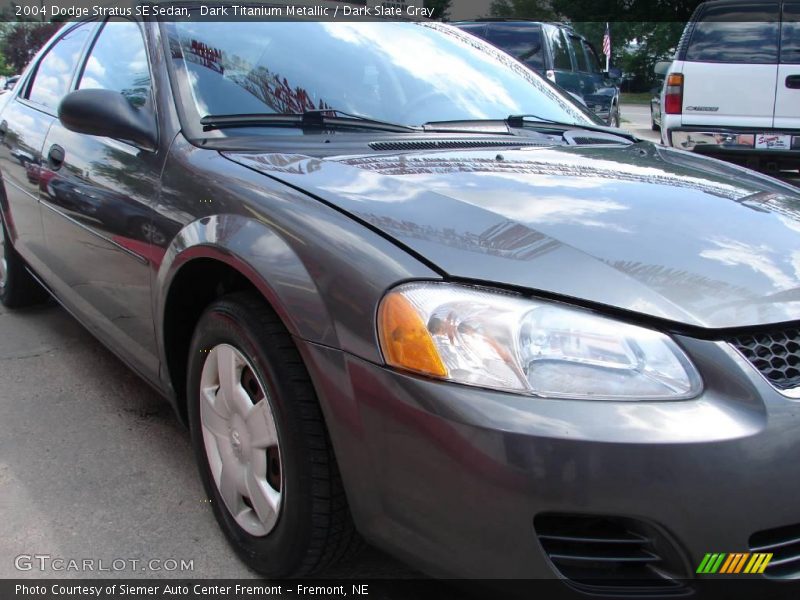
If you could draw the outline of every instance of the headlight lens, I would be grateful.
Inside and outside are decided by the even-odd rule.
[[[442,283],[413,283],[398,287],[384,298],[379,309],[378,322],[379,338],[386,362],[392,366],[463,384],[545,397],[581,399],[630,400],[671,400],[695,397],[702,389],[701,378],[689,359],[670,337],[660,332],[624,323],[558,304],[527,299],[513,295]]]

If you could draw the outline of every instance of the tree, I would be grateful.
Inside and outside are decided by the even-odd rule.
[[[0,45],[0,51],[4,56],[7,63],[14,73],[20,73],[35,54],[55,32],[61,25],[57,23],[30,23],[20,22],[11,25],[6,32],[5,36]]]
[[[452,4],[452,0],[425,0],[424,5],[427,8],[433,8],[434,10],[432,17],[434,19],[438,19],[447,20],[449,17],[449,11]]]

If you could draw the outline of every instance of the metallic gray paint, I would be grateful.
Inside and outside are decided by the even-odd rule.
[[[431,152],[423,154],[377,155],[321,160],[299,156],[291,158],[265,154],[228,154],[231,158],[310,192],[366,221],[429,259],[450,276],[538,290],[694,326],[719,329],[800,319],[800,273],[794,262],[800,225],[800,196],[796,189],[718,162],[693,160],[685,154],[644,142],[630,146],[546,148],[494,151]]]
[[[698,564],[710,547],[746,549],[750,532],[798,521],[795,484],[800,476],[800,439],[795,434],[800,405],[779,395],[730,349],[716,343],[680,339],[706,376],[706,393],[695,401],[641,404],[607,402],[587,403],[553,401],[518,402],[507,394],[469,389],[400,374],[332,349],[303,345],[303,356],[317,374],[332,431],[348,433],[336,445],[345,450],[349,497],[360,528],[371,540],[437,576],[519,578],[553,576],[553,572],[537,545],[532,526],[534,514],[550,511],[633,516],[660,525],[677,539],[690,564]]]

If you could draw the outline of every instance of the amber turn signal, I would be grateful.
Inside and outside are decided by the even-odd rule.
[[[440,357],[434,342],[424,322],[409,300],[399,293],[393,292],[384,298],[380,306],[378,318],[380,344],[386,361],[389,365],[438,377],[447,377],[447,370]]]

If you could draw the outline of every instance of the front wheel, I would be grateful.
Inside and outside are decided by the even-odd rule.
[[[20,308],[40,303],[47,299],[48,294],[39,284],[27,270],[23,258],[15,251],[1,215],[0,216],[0,303],[9,308]]]
[[[616,107],[612,107],[612,111],[611,116],[609,122],[609,126],[615,128],[619,128],[621,124],[620,112],[618,106],[614,106]]]
[[[362,545],[352,523],[332,449],[313,385],[291,337],[276,315],[261,299],[249,294],[232,294],[212,304],[200,319],[191,344],[187,386],[192,442],[202,479],[216,517],[233,548],[247,565],[268,577],[304,576],[319,572]]]

